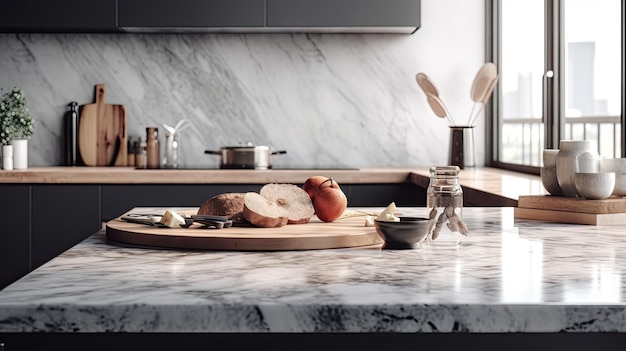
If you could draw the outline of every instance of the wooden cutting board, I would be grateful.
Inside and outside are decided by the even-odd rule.
[[[565,211],[548,210],[542,209],[520,208],[518,207],[514,209],[514,217],[520,219],[527,219],[544,221],[549,222],[591,225],[626,225],[626,213],[584,213]]]
[[[526,196],[520,196],[518,200],[518,207],[514,209],[514,217],[522,219],[531,219],[551,222],[592,225],[622,225],[626,224],[626,198],[612,198],[601,200],[589,200],[584,198],[546,195],[530,195]]]
[[[78,146],[81,158],[84,164],[88,166],[127,166],[127,141],[126,118],[126,109],[125,105],[113,104],[105,104],[106,89],[104,84],[95,85],[95,103],[80,105],[78,128]]]
[[[375,227],[365,227],[365,216],[361,215],[341,218],[333,222],[323,222],[315,217],[307,224],[291,224],[277,228],[239,227],[233,227],[221,229],[201,229],[196,225],[189,228],[160,228],[123,221],[119,217],[106,223],[106,237],[112,240],[130,244],[171,248],[219,250],[254,251],[271,251],[325,249],[357,247],[376,245],[382,246],[383,242],[376,232]],[[180,213],[196,214],[198,209],[186,211],[176,211]],[[136,213],[135,208],[127,213]]]
[[[518,208],[541,209],[555,211],[566,211],[580,213],[604,214],[615,213],[626,213],[626,198],[611,198],[600,200],[590,200],[578,197],[553,196],[549,195],[530,195],[526,196],[520,196],[518,200]]]

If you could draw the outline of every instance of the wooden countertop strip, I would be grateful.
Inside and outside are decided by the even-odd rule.
[[[22,171],[0,171],[0,183],[49,184],[263,184],[273,182],[303,183],[309,176],[320,175],[335,178],[339,183],[354,184],[399,183],[409,182],[410,169],[381,169],[317,170],[313,169],[283,170],[226,170],[214,169],[201,170],[183,169],[179,170],[163,169],[137,169],[130,167],[33,167]]]
[[[22,171],[0,171],[0,184],[176,184],[262,184],[274,182],[301,184],[309,177],[315,175],[322,175],[335,178],[340,184],[378,184],[413,183],[424,188],[428,187],[429,179],[428,167],[404,168],[369,168],[342,170],[318,169],[278,170],[224,170],[216,169],[198,170],[182,169],[178,170],[162,169],[137,169],[130,167],[32,167]],[[505,202],[495,201],[499,205],[516,206],[520,195],[540,195],[547,194],[538,176],[491,168],[472,168],[462,170],[459,177],[462,186],[475,197],[483,198],[496,196]]]

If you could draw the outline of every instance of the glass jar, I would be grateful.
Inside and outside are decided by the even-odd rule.
[[[135,141],[134,143],[135,159],[135,167],[141,169],[142,169],[146,168],[147,154],[146,148],[147,144],[140,139],[139,141]]]
[[[430,168],[430,182],[427,191],[427,215],[430,220],[429,232],[427,240],[451,241],[458,244],[462,235],[467,235],[468,230],[463,220],[463,191],[460,185],[458,177],[460,170],[458,166],[438,166]]]
[[[165,154],[163,158],[163,166],[166,168],[178,168],[178,144],[179,146],[178,137],[178,133],[172,133],[166,132],[165,137],[166,135],[165,150]]]

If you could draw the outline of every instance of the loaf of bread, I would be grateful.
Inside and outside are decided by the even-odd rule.
[[[243,217],[248,221],[255,226],[269,228],[285,226],[288,222],[289,213],[287,209],[281,206],[276,202],[269,199],[256,192],[249,192],[244,195]]]
[[[225,193],[217,195],[205,201],[198,210],[197,215],[214,215],[225,216],[235,222],[248,222],[259,227],[279,227],[288,224],[301,224],[308,223],[313,216],[315,212],[310,196],[301,188],[293,184],[285,184],[271,183],[265,185],[260,189],[260,193],[251,192],[245,193]]]
[[[199,207],[197,214],[200,215],[210,215],[225,216],[229,219],[235,222],[241,222],[246,221],[243,214],[244,200],[244,193],[223,193],[208,199]]]
[[[285,184],[271,183],[263,186],[260,190],[260,195],[269,200],[284,208],[288,211],[288,224],[301,224],[308,223],[313,216],[315,212],[310,196],[301,188],[293,184]]]

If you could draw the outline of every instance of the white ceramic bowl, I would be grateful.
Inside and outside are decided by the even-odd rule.
[[[551,195],[562,195],[563,193],[558,183],[556,172],[556,167],[540,167],[540,174],[543,186]]]
[[[613,190],[613,195],[620,197],[625,196],[626,196],[626,174],[616,174],[615,185],[614,192]]]
[[[599,173],[576,173],[574,179],[576,190],[579,195],[587,199],[598,200],[610,197],[615,187],[615,173],[611,172],[601,172]]]
[[[626,158],[604,158],[600,160],[600,172],[614,172],[617,174],[626,174]]]

